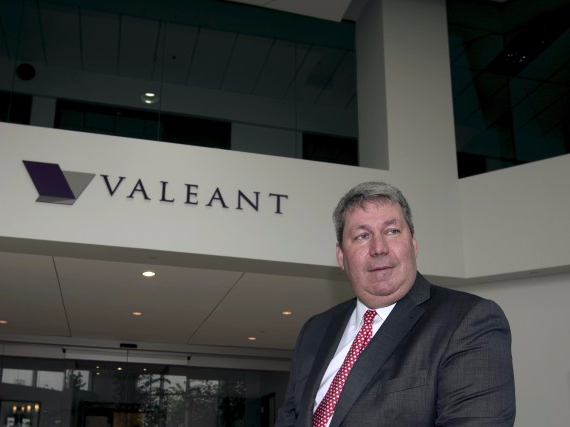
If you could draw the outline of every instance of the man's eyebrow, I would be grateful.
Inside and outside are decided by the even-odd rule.
[[[355,225],[351,227],[350,226],[350,230],[355,230],[366,229],[375,228],[374,225],[371,225],[367,223],[360,223]],[[400,223],[400,220],[397,218],[391,218],[381,222],[382,226],[396,225]]]

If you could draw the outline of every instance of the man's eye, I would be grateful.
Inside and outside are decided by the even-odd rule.
[[[392,229],[389,229],[385,232],[389,235],[395,235],[400,234],[400,230],[395,228],[390,228]]]
[[[364,240],[368,238],[369,234],[367,233],[362,233],[356,236],[356,240]]]

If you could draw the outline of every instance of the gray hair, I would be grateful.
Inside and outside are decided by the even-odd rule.
[[[333,222],[338,243],[342,243],[342,239],[345,222],[346,213],[352,211],[358,207],[363,207],[366,202],[379,203],[398,204],[401,208],[406,222],[413,236],[415,227],[413,226],[411,209],[407,201],[399,189],[389,184],[382,182],[365,182],[354,187],[345,194],[340,200],[333,213]]]

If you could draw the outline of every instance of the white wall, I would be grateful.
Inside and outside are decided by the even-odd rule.
[[[570,419],[570,311],[568,305],[570,298],[570,274],[562,274],[542,277],[534,277],[513,281],[499,281],[482,285],[465,286],[460,289],[480,295],[498,302],[506,313],[511,325],[513,341],[512,346],[516,386],[517,414],[516,427],[535,427],[539,426],[558,427],[567,427]]]
[[[568,222],[570,215],[570,187],[567,182],[570,175],[570,156],[567,155],[463,179],[459,181],[462,227],[467,277],[493,276],[508,273],[524,273],[541,270],[556,270],[570,266],[570,229]]]
[[[363,166],[385,170],[389,170],[389,160],[387,125],[386,82],[384,54],[382,2],[376,1],[370,1],[366,6],[366,10],[362,14],[356,26],[357,83],[358,103],[359,147],[359,164]]]
[[[92,253],[101,253],[97,246],[160,251],[192,257],[200,257],[200,264],[204,267],[204,258],[210,258],[212,268],[236,268],[246,271],[265,271],[262,264],[270,262],[293,266],[290,273],[315,275],[337,270],[334,252],[335,241],[331,218],[331,213],[337,200],[353,183],[378,178],[379,173],[375,170],[270,156],[173,144],[0,123],[0,195],[10,202],[3,205],[0,235],[5,239],[18,239],[22,245],[21,250],[34,251],[39,240],[54,248],[59,242],[92,246]],[[38,194],[23,164],[23,160],[56,163],[65,171],[92,173],[96,176],[73,206],[35,202]],[[252,198],[255,192],[259,192],[259,211],[246,206],[241,210],[236,209],[238,189]],[[113,188],[121,176],[126,177],[112,197],[101,175],[108,175]],[[195,205],[186,204],[187,185],[197,185]],[[217,188],[228,206],[224,209],[219,201],[207,206]],[[276,198],[269,193],[287,195],[281,201],[281,214],[276,214]],[[129,197],[140,181],[150,200],[146,200],[139,190]],[[168,182],[166,198],[174,202],[162,201],[162,181]]]
[[[384,178],[396,185],[406,194],[414,212],[419,242],[419,266],[427,273],[441,276],[464,277],[464,271],[458,193],[449,62],[444,1],[409,0],[385,0],[381,2],[370,1],[357,23],[357,47],[358,57],[360,150],[371,157],[389,154],[389,171]],[[379,144],[381,148],[369,148]],[[378,160],[385,164],[385,159]],[[446,263],[441,262],[442,256]]]

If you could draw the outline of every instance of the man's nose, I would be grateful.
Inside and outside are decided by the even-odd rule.
[[[383,255],[387,253],[388,251],[388,246],[385,237],[381,235],[377,236],[375,236],[371,238],[370,243],[370,255],[372,256]]]

